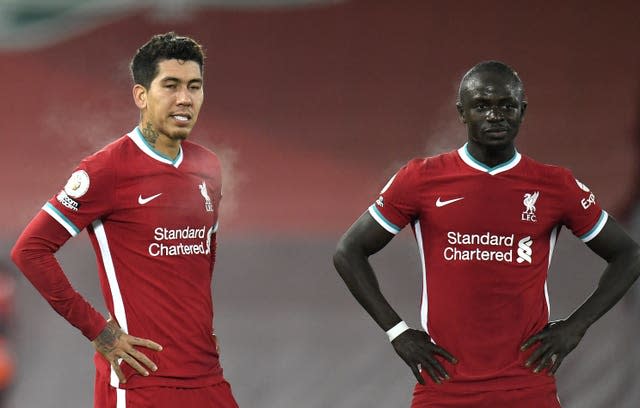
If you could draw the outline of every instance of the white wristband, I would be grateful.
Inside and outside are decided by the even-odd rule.
[[[405,332],[405,331],[409,329],[409,327],[404,321],[400,321],[400,322],[390,329],[386,331],[386,333],[388,337],[390,342],[392,341],[401,334]]]

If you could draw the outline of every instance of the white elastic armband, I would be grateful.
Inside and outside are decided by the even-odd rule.
[[[401,334],[405,332],[405,331],[409,329],[409,327],[404,321],[400,321],[400,322],[390,329],[386,331],[386,333],[388,337],[390,342],[392,341]]]

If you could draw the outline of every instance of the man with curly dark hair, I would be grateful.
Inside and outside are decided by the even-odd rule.
[[[205,57],[201,45],[190,38],[167,33],[155,36],[138,50],[131,63],[134,102],[140,111],[140,122],[133,130],[80,162],[63,188],[46,203],[22,233],[12,252],[13,260],[54,309],[90,339],[96,350],[95,406],[100,408],[143,407],[199,407],[236,408],[237,404],[220,366],[217,341],[213,331],[213,306],[211,290],[222,183],[219,160],[213,152],[186,140],[197,120],[203,101],[203,70]],[[103,295],[110,315],[107,320],[73,289],[53,254],[71,237],[86,227],[95,250]]]

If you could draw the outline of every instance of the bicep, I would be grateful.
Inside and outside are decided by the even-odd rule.
[[[381,226],[371,215],[368,211],[365,211],[354,223],[347,231],[340,240],[337,248],[347,251],[356,251],[366,256],[369,256],[379,251],[387,245],[395,235],[391,233]]]
[[[635,251],[639,250],[638,245],[629,235],[617,222],[613,217],[608,216],[606,223],[598,235],[585,244],[595,253],[609,263],[622,253],[628,251]]]

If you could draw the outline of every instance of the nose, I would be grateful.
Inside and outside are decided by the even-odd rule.
[[[493,107],[492,109],[491,107],[487,113],[487,120],[490,121],[499,121],[503,120],[503,116],[502,113],[498,107]]]
[[[193,103],[192,102],[191,96],[187,88],[188,87],[180,87],[180,88],[177,93],[176,97],[176,101],[177,105],[184,106],[189,106]]]

